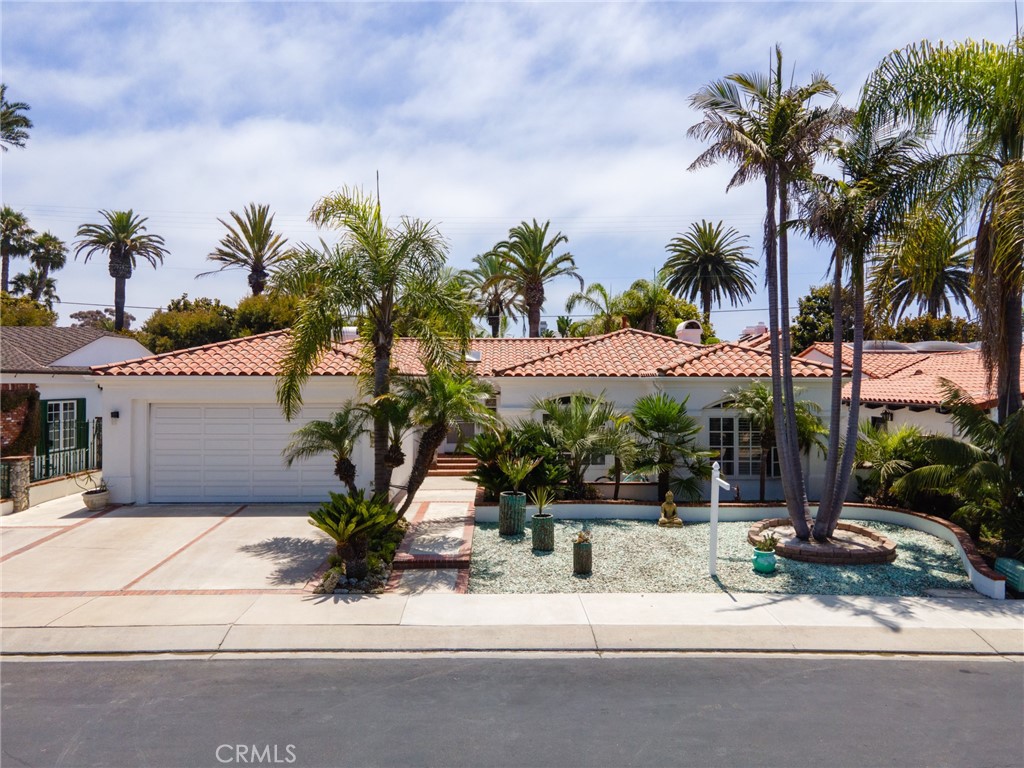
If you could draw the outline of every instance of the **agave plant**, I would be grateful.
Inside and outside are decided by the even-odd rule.
[[[398,521],[398,513],[382,494],[366,498],[362,489],[349,495],[330,493],[330,501],[322,503],[319,508],[310,512],[309,524],[323,531],[335,541],[337,555],[345,562],[347,575],[352,578],[363,579],[368,573],[367,557],[370,540],[382,535]]]

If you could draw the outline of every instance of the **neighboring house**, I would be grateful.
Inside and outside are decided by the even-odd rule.
[[[0,330],[0,376],[4,392],[38,393],[39,434],[32,471],[33,481],[94,468],[98,457],[92,449],[103,416],[100,384],[91,373],[91,366],[147,355],[151,352],[134,339],[92,328],[52,327],[5,327]],[[22,399],[18,406],[4,413],[2,443],[4,453],[23,431],[25,418],[29,412]]]
[[[945,396],[942,386],[942,379],[950,381],[968,393],[979,406],[988,411],[994,409],[997,399],[994,388],[990,385],[980,351],[971,347],[950,342],[925,342],[910,344],[891,342],[872,342],[863,356],[864,377],[860,385],[861,421],[870,421],[877,426],[892,424],[894,428],[908,423],[916,425],[926,432],[956,436],[955,428],[947,412],[942,406]],[[801,358],[831,364],[832,343],[817,343],[800,354]],[[842,355],[844,365],[852,365],[852,348],[844,343]],[[843,389],[844,404],[850,404],[851,386],[847,384]],[[1024,393],[1024,373],[1020,386]]]
[[[311,418],[325,418],[348,399],[357,397],[359,340],[338,343],[324,356],[304,387],[302,414],[290,423],[283,419],[275,397],[276,374],[288,339],[288,331],[273,332],[96,368],[94,372],[103,389],[104,412],[120,414],[105,426],[104,474],[116,502],[225,501],[320,500],[338,487],[329,456],[285,467],[280,456],[294,429]],[[770,380],[770,356],[767,351],[730,343],[705,346],[629,328],[591,338],[473,339],[467,360],[496,390],[493,406],[503,418],[532,417],[535,398],[562,397],[577,391],[602,394],[625,411],[640,397],[662,391],[678,399],[688,398],[688,409],[702,427],[698,443],[722,445],[723,471],[747,499],[757,498],[759,438],[747,421],[729,407],[729,391],[757,380]],[[795,360],[793,368],[804,398],[820,404],[826,417],[831,369],[813,361]],[[423,374],[416,340],[398,339],[392,361],[398,374]],[[354,454],[358,484],[367,485],[372,475],[372,451],[367,437]],[[807,459],[810,493],[815,496],[822,483],[823,459],[816,454]],[[405,483],[414,452],[411,444],[406,447],[407,463],[395,473],[394,483]],[[772,499],[781,497],[781,482],[772,478],[767,489]],[[461,438],[454,430],[444,450],[455,450]],[[595,466],[588,477],[594,478],[606,470]]]

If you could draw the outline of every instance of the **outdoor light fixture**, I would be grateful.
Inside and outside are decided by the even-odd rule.
[[[889,422],[893,421],[894,415],[890,410],[884,410],[882,415],[883,421]]]
[[[110,412],[110,416],[112,420],[116,420],[119,419],[119,410],[113,410]]]

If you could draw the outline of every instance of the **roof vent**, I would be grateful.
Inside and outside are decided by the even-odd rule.
[[[679,324],[676,329],[676,335],[679,340],[693,344],[700,345],[702,337],[702,327],[700,322],[696,320],[686,320]]]
[[[481,361],[481,352],[478,350],[468,350],[465,354],[465,360],[468,362],[473,362],[477,363]]]
[[[341,328],[341,338],[342,342],[354,340],[358,337],[358,328],[354,326],[347,326]]]

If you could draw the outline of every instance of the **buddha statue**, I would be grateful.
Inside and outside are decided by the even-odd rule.
[[[674,494],[670,491],[666,493],[664,502],[661,506],[661,516],[657,524],[662,527],[682,527],[683,521],[678,517],[676,504],[673,502]]]

